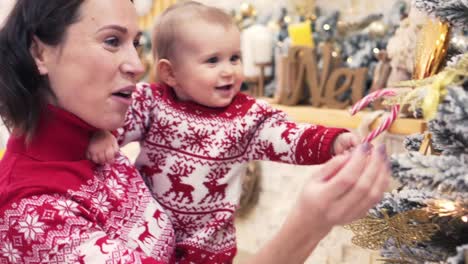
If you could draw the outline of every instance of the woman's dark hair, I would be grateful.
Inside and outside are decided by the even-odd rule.
[[[44,43],[53,46],[57,46],[64,40],[67,28],[72,24],[77,22],[80,18],[79,9],[84,0],[17,0],[3,27],[0,31],[0,116],[9,130],[14,130],[21,135],[25,135],[27,139],[31,139],[38,125],[40,116],[46,104],[46,96],[49,94],[53,95],[48,84],[48,77],[40,75],[30,51],[34,35]]]
[[[47,77],[41,76],[30,51],[34,35],[44,43],[53,46],[60,44],[64,40],[67,27],[79,20],[79,8],[84,0],[17,0],[3,27],[0,31],[0,115],[8,129],[19,133],[29,138],[33,135],[38,125],[40,115],[46,103],[46,96],[49,91]]]

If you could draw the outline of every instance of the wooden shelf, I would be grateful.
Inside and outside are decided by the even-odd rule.
[[[362,119],[366,112],[360,112],[353,116],[351,116],[347,110],[322,108],[315,108],[311,106],[304,105],[290,106],[272,104],[272,106],[285,112],[296,122],[310,123],[327,126],[355,129],[361,124]],[[426,126],[425,121],[421,119],[399,118],[392,124],[389,130],[390,134],[407,135],[424,132]],[[371,128],[374,129],[379,125],[381,120],[379,119],[372,123]]]

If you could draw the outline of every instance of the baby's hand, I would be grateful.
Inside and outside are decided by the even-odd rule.
[[[359,139],[355,134],[347,132],[348,133],[343,133],[339,135],[338,136],[335,140],[333,145],[332,154],[335,155],[339,155],[347,152],[351,150],[356,147],[359,143]]]
[[[117,140],[111,132],[105,131],[100,131],[93,134],[88,147],[87,158],[98,164],[111,163],[114,161],[115,156],[119,150],[119,148]]]

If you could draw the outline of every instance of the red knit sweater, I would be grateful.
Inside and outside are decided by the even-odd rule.
[[[125,126],[118,131],[120,142],[124,144],[131,141],[140,141],[141,150],[135,164],[145,178],[146,177],[157,200],[165,208],[174,226],[176,237],[176,249],[178,261],[200,263],[230,263],[236,252],[236,245],[234,224],[234,213],[239,201],[241,190],[241,175],[245,171],[246,163],[251,160],[266,160],[297,164],[320,164],[331,158],[330,149],[336,136],[347,130],[331,128],[308,124],[299,124],[288,121],[284,113],[271,107],[266,103],[240,93],[236,96],[231,104],[224,108],[209,108],[194,103],[178,101],[172,89],[162,84],[152,85],[140,84],[134,95],[134,101],[127,114]]]
[[[42,118],[41,124],[32,142],[26,146],[23,138],[11,137],[8,143],[6,154],[0,163],[0,263],[168,263],[173,258],[174,246],[174,234],[170,222],[160,206],[152,197],[138,173],[125,157],[119,155],[114,164],[100,167],[96,167],[84,157],[91,133],[95,130],[76,117],[62,110],[49,106]]]

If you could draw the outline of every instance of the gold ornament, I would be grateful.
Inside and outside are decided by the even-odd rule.
[[[397,215],[390,217],[386,211],[382,211],[384,218],[379,218],[372,216],[368,216],[344,227],[354,232],[355,236],[351,239],[355,245],[373,250],[380,250],[388,239],[393,239],[400,250],[403,245],[411,247],[415,246],[419,242],[429,241],[432,235],[436,233],[439,229],[438,225],[431,222],[430,215],[426,210],[416,209],[397,214]]]
[[[448,67],[436,75],[431,77],[419,80],[404,81],[396,84],[392,84],[393,87],[418,87],[406,93],[402,93],[394,98],[390,99],[385,102],[387,104],[393,104],[408,105],[412,106],[413,110],[417,108],[422,108],[424,118],[427,120],[433,119],[437,113],[437,109],[442,97],[446,94],[446,86],[451,85],[458,85],[462,83],[464,78],[468,76],[468,53],[465,53],[455,67]]]
[[[236,24],[237,24],[240,29],[244,29],[254,24],[255,22],[255,18],[257,15],[257,11],[253,5],[249,3],[243,2],[240,6],[239,12],[235,13],[237,12],[232,13],[232,15]]]
[[[441,65],[446,56],[448,45],[450,41],[449,35],[450,31],[448,23],[442,22],[436,20],[428,19],[426,23],[421,30],[418,37],[415,64],[413,75],[413,79],[419,80],[433,76],[438,72]],[[433,83],[425,84],[429,87],[420,88],[408,93],[403,98],[403,102],[399,102],[401,106],[410,105],[409,111],[414,111],[422,108],[424,119],[429,120],[434,118],[441,99],[445,92],[446,81],[449,80],[450,76],[436,77]],[[402,82],[397,85],[402,86]]]
[[[440,200],[432,200],[427,203],[427,211],[432,214],[435,215],[442,217],[445,217],[460,218],[465,222],[463,219],[464,216],[468,215],[468,203],[464,203],[460,201]]]
[[[241,4],[240,9],[240,14],[242,18],[248,18],[255,17],[257,13],[257,11],[253,5],[249,3],[245,3],[245,2]]]
[[[415,68],[413,74],[413,79],[422,79],[433,75],[437,73],[444,59],[447,52],[448,45],[450,41],[449,34],[450,33],[449,24],[445,22],[436,21],[432,19],[428,19],[427,23],[423,27],[418,38],[416,56]]]

